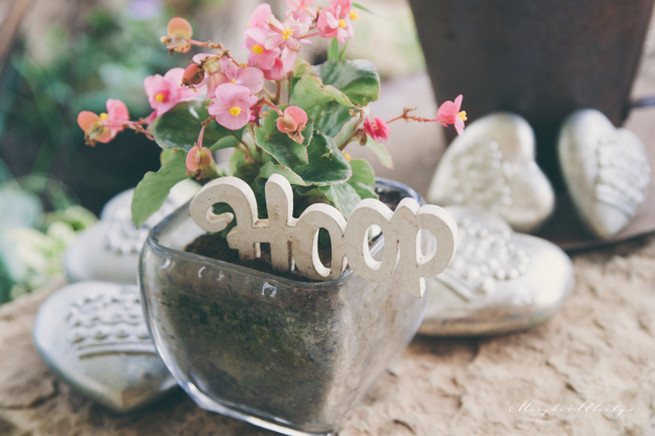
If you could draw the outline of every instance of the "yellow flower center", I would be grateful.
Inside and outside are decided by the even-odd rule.
[[[228,111],[230,115],[235,116],[235,117],[239,115],[241,111],[241,108],[237,106],[232,106]]]
[[[341,19],[340,21],[339,19],[339,27],[341,28],[345,28],[347,27],[347,23],[345,19]]]
[[[230,81],[233,85],[234,84],[236,83],[235,79],[230,79]]]
[[[251,50],[252,50],[253,53],[258,54],[258,55],[263,53],[264,49],[261,45],[256,44],[256,45],[253,46]]]
[[[458,115],[463,121],[467,121],[467,115],[466,111],[462,111],[458,113]]]
[[[282,31],[282,36],[283,40],[287,40],[292,36],[293,32],[293,30],[286,26],[285,26]]]
[[[99,116],[100,120],[103,121],[107,119],[108,119],[108,114],[106,113],[101,113]]]
[[[160,103],[164,101],[165,99],[165,97],[163,93],[160,93],[155,96],[155,101]]]
[[[351,10],[349,15],[352,20],[357,20],[359,18],[357,12],[353,10]]]

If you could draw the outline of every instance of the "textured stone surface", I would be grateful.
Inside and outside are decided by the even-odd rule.
[[[569,116],[562,125],[558,143],[558,153],[561,169],[566,182],[568,191],[581,219],[592,233],[601,238],[613,237],[629,223],[645,200],[651,179],[649,157],[642,140],[630,130],[621,128],[617,129],[604,114],[594,109],[580,109]]]
[[[440,161],[434,175],[426,198],[428,202],[440,205],[465,205],[478,207],[484,210],[491,211],[503,217],[512,228],[523,233],[528,233],[538,229],[552,213],[554,208],[555,196],[552,186],[535,161],[536,146],[534,132],[526,120],[519,115],[508,112],[493,112],[469,124],[462,135],[454,139]]]
[[[576,286],[562,311],[544,325],[524,333],[485,339],[436,339],[418,336],[402,357],[371,391],[365,403],[355,409],[339,436],[471,434],[502,435],[510,434],[643,435],[655,410],[655,323],[653,283],[655,279],[655,235],[598,251],[573,256],[577,278]],[[149,406],[141,412],[124,416],[114,414],[73,391],[47,371],[31,344],[31,328],[37,308],[50,292],[44,290],[0,307],[0,435],[139,435],[146,434],[248,436],[273,434],[240,422],[201,410],[181,393]],[[631,409],[614,418],[607,410],[616,406]],[[544,416],[525,409],[551,408]]]

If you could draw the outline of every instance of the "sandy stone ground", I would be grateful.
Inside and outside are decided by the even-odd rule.
[[[526,332],[491,338],[447,339],[417,337],[402,356],[373,388],[363,404],[354,410],[338,435],[342,436],[467,435],[655,435],[655,247],[655,234],[597,250],[573,254],[577,284],[562,311],[544,325]],[[254,436],[274,434],[197,408],[180,390],[141,411],[127,415],[117,415],[96,404],[57,379],[39,358],[32,344],[31,334],[34,317],[41,302],[62,283],[0,307],[0,436],[139,435],[179,435]],[[394,126],[395,143],[390,144],[397,165],[393,172],[380,169],[379,175],[395,177],[424,193],[443,148],[443,134],[438,126]],[[426,74],[417,74],[393,79],[375,113],[385,119],[397,114],[400,107],[384,103],[403,95],[402,105],[417,107],[425,114],[435,111]],[[646,60],[635,86],[635,96],[655,94],[655,35],[652,31],[646,46]],[[628,122],[643,139],[655,137],[652,119],[655,109],[637,111]]]
[[[655,278],[655,235],[604,249],[572,256],[578,281],[572,295],[562,311],[547,323],[530,331],[495,338],[447,339],[417,337],[398,362],[380,379],[361,406],[355,409],[340,432],[339,436],[428,435],[644,435],[655,412],[655,296],[653,289]],[[92,402],[54,377],[38,356],[32,344],[31,331],[37,307],[54,288],[29,295],[0,308],[0,436],[86,435],[267,435],[272,433],[199,409],[180,391],[139,412],[123,416],[115,414]]]

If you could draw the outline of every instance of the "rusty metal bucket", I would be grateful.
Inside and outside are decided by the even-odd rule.
[[[464,105],[471,121],[492,111],[501,110],[513,111],[525,117],[535,129],[538,143],[538,162],[559,191],[563,186],[557,160],[555,143],[559,127],[564,118],[576,109],[584,107],[595,108],[605,113],[617,126],[624,121],[630,109],[630,91],[640,61],[643,44],[651,16],[654,0],[502,0],[410,0],[437,101],[442,102],[464,93]]]

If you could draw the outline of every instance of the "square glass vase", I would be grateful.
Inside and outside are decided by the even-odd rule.
[[[318,282],[288,279],[242,266],[184,251],[184,247],[205,232],[191,220],[187,204],[169,216],[151,230],[141,255],[139,277],[146,320],[158,352],[178,383],[200,407],[288,435],[333,435],[380,375],[406,348],[422,321],[426,300],[414,297],[404,290],[400,270],[396,270],[387,281],[369,282],[357,276],[349,269],[337,279]],[[418,194],[406,185],[378,179],[378,192],[420,200]],[[384,235],[380,235],[370,247],[372,257],[380,256],[384,248]],[[424,254],[431,248],[423,246]]]

